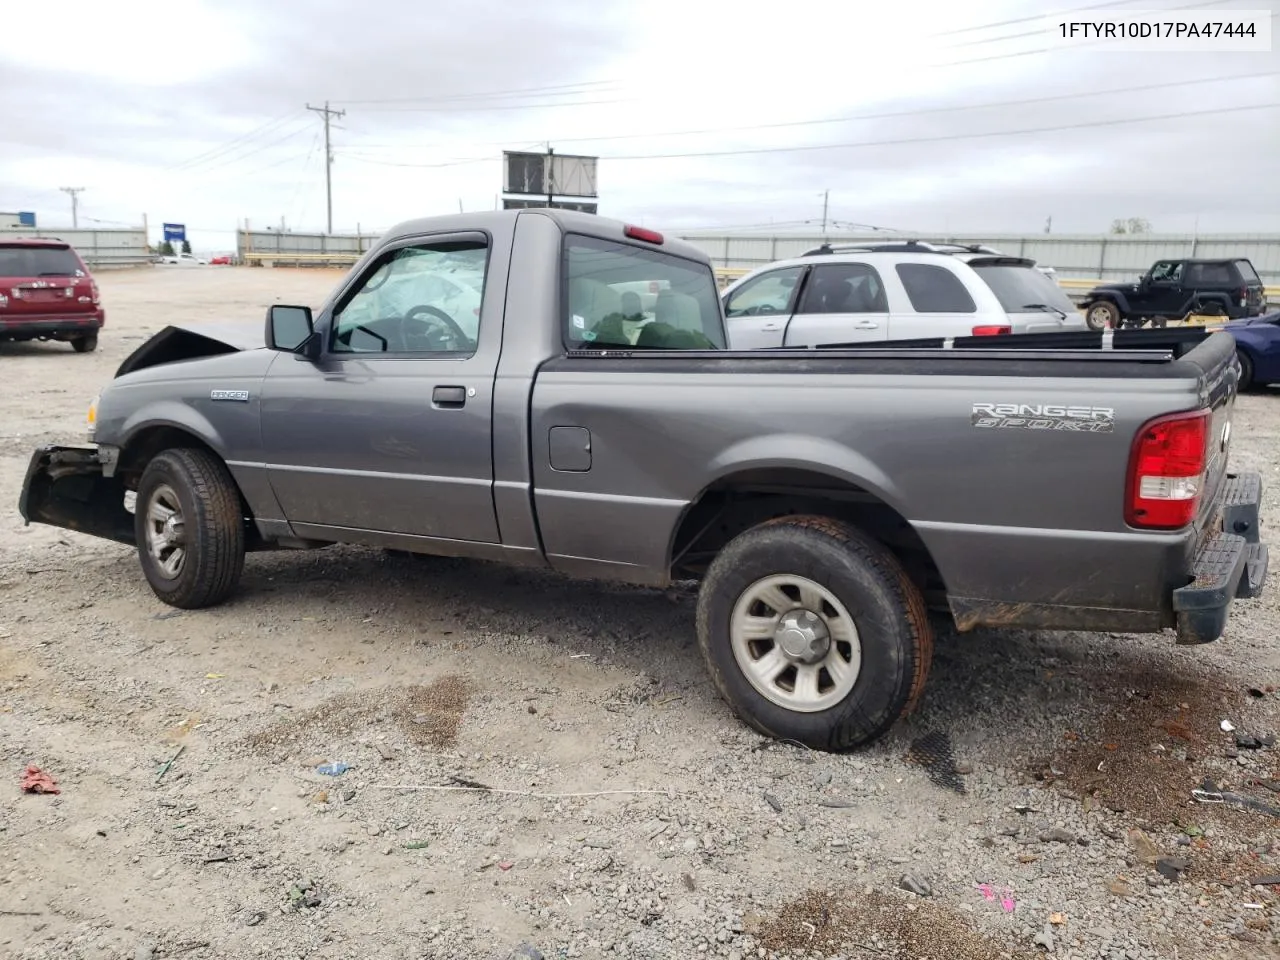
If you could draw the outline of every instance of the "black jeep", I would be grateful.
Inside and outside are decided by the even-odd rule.
[[[1150,321],[1154,327],[1165,327],[1168,322],[1194,315],[1219,316],[1232,320],[1261,315],[1265,309],[1264,285],[1249,260],[1241,258],[1224,259],[1175,259],[1158,261],[1134,284],[1103,284],[1092,289],[1081,303],[1090,329],[1141,327]]]

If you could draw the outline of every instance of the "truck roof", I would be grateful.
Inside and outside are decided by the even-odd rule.
[[[427,232],[434,232],[444,229],[466,230],[508,224],[522,216],[538,216],[551,218],[566,232],[573,232],[623,243],[637,243],[625,235],[626,228],[631,225],[619,220],[581,212],[552,208],[528,208],[517,210],[483,211],[418,218],[401,222],[391,227],[384,236],[384,240],[395,240]],[[646,229],[663,235],[662,246],[641,242],[643,246],[661,250],[674,255],[710,264],[710,257],[700,248],[668,233]]]

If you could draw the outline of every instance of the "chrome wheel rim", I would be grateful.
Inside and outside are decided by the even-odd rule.
[[[861,671],[861,648],[858,630],[848,611],[829,589],[808,578],[782,574],[762,578],[744,589],[730,616],[730,639],[735,660],[752,687],[772,703],[792,711],[810,713],[829,709],[843,700],[853,688]]]
[[[168,484],[160,484],[151,493],[146,506],[145,520],[146,526],[146,547],[160,576],[172,580],[180,576],[184,567],[187,550],[184,524],[181,504],[175,491]]]
[[[1088,319],[1095,328],[1106,328],[1110,315],[1109,309],[1102,307],[1093,307],[1088,314]]]

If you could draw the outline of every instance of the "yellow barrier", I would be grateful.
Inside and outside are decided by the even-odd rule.
[[[249,251],[239,254],[239,258],[243,263],[265,266],[314,264],[335,265],[352,265],[364,254],[352,252],[300,252]]]

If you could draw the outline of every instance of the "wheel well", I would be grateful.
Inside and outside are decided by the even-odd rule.
[[[136,491],[142,475],[148,464],[156,455],[167,449],[180,448],[191,448],[202,449],[225,464],[220,454],[198,436],[182,428],[166,425],[144,428],[130,439],[122,451],[117,472],[126,490]],[[249,549],[256,549],[260,538],[249,504],[233,475],[230,480],[235,487],[246,523],[246,533]]]
[[[816,514],[847,521],[889,548],[903,564],[910,576],[932,605],[945,605],[945,584],[930,553],[916,531],[903,516],[876,495],[856,485],[818,472],[794,468],[748,470],[723,479],[708,487],[685,513],[672,540],[670,571],[673,579],[700,578],[715,555],[738,534],[766,520],[785,515]]]

